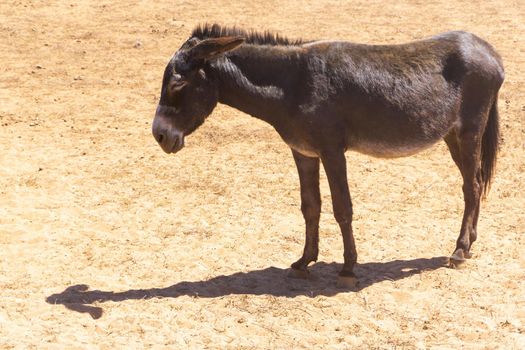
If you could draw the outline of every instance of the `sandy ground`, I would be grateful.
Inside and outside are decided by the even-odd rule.
[[[281,349],[285,348],[370,349],[520,349],[525,345],[525,219],[524,215],[525,161],[525,6],[523,1],[312,1],[268,1],[253,3],[171,1],[167,2],[53,1],[6,0],[0,4],[0,348],[102,349],[139,348]],[[380,160],[348,152],[349,180],[356,214],[354,225],[359,255],[360,289],[349,292],[334,288],[342,257],[342,241],[332,213],[326,177],[322,174],[323,215],[321,221],[320,262],[311,267],[317,278],[307,281],[286,279],[287,268],[302,252],[304,229],[299,200],[298,179],[290,151],[269,125],[220,105],[202,128],[186,140],[187,147],[175,157],[164,154],[149,132],[165,63],[198,23],[208,21],[259,29],[272,29],[290,37],[335,38],[371,43],[401,43],[455,28],[471,31],[491,42],[503,56],[507,77],[500,96],[503,142],[494,186],[482,209],[474,258],[462,271],[444,268],[443,261],[453,250],[459,230],[463,206],[459,173],[442,143],[410,159]]]

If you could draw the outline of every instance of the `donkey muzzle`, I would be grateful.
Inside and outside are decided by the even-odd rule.
[[[153,122],[152,129],[152,133],[155,139],[160,145],[164,152],[168,153],[175,153],[182,149],[184,145],[184,136],[183,132],[172,126],[168,118],[160,114],[156,114]]]

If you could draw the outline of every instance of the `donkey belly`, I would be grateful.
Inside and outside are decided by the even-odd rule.
[[[349,149],[372,156],[382,158],[393,158],[409,156],[419,152],[434,145],[440,139],[424,142],[420,141],[412,143],[408,142],[398,142],[394,143],[383,140],[366,140],[362,139],[350,145]]]
[[[360,128],[356,125],[348,129],[348,148],[372,156],[384,158],[392,158],[408,156],[412,155],[430,147],[441,140],[454,126],[456,121],[453,113],[449,115],[435,118],[390,118],[378,120],[371,124]]]

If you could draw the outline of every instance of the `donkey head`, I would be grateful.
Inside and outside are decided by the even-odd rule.
[[[240,37],[220,37],[201,40],[191,37],[173,56],[165,69],[160,99],[152,126],[153,135],[163,150],[167,153],[177,153],[184,145],[184,137],[190,134],[202,124],[207,116],[212,112],[218,101],[218,88],[217,81],[210,75],[208,62],[237,47],[243,43],[244,39]]]

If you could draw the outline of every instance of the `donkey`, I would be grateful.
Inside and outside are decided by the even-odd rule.
[[[504,71],[501,58],[491,45],[474,35],[466,32],[448,32],[427,39],[399,45],[369,45],[340,41],[294,41],[269,32],[261,33],[213,24],[196,27],[189,38],[171,58],[164,71],[161,94],[152,127],[153,136],[166,153],[175,153],[183,148],[185,138],[200,126],[218,103],[223,103],[271,124],[291,149],[299,173],[302,211],[306,227],[306,238],[302,257],[291,265],[291,276],[307,278],[307,264],[317,261],[321,202],[319,187],[319,169],[321,160],[327,176],[331,193],[334,216],[340,227],[344,246],[344,263],[336,285],[343,288],[353,288],[358,282],[353,270],[358,258],[352,228],[352,203],[347,181],[345,151],[353,150],[372,156],[386,158],[408,156],[425,149],[443,138],[463,178],[464,212],[461,229],[449,264],[456,267],[471,256],[471,246],[476,239],[481,197],[487,194],[493,176],[500,139],[497,101],[498,91],[504,80]]]

